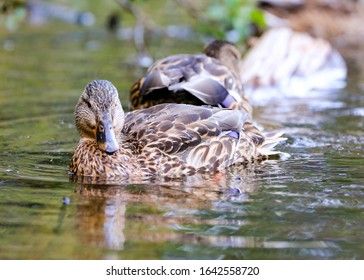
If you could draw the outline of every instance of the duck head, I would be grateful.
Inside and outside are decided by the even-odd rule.
[[[220,61],[226,66],[237,74],[239,74],[240,70],[239,69],[239,64],[241,57],[241,53],[235,44],[232,43],[228,41],[222,40],[215,40],[206,45],[204,49],[204,53],[208,56],[218,59]]]
[[[117,90],[111,82],[104,80],[94,80],[86,86],[76,106],[74,115],[75,119],[75,124],[80,136],[84,139],[95,141],[97,146],[100,150],[110,154],[116,152],[119,148],[118,140],[124,124],[124,112],[120,103]]]

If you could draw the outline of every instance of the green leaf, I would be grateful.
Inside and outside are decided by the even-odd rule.
[[[250,14],[251,21],[256,24],[260,27],[262,28],[266,27],[266,23],[265,19],[264,14],[263,12],[257,9],[253,9]]]

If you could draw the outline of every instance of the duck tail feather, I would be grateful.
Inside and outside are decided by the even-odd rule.
[[[275,132],[263,133],[264,137],[265,138],[263,143],[258,148],[258,154],[263,157],[269,157],[275,155],[288,155],[284,153],[279,151],[275,151],[274,148],[280,143],[287,140],[287,138],[285,137],[281,137],[285,134],[284,133],[283,131],[277,131],[279,132]]]

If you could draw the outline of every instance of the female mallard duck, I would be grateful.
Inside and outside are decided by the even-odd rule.
[[[157,104],[166,103],[181,103],[197,105],[210,105],[243,110],[251,117],[252,109],[244,93],[242,84],[240,80],[239,65],[241,54],[235,45],[229,42],[220,40],[215,40],[206,46],[203,54],[194,55],[184,54],[173,55],[155,62],[148,70],[145,76],[133,85],[130,91],[130,106],[131,110],[146,108]]]
[[[93,81],[87,85],[79,100],[75,110],[75,123],[81,139],[74,153],[69,170],[71,174],[109,179],[123,178],[128,179],[135,179],[155,177],[181,177],[197,173],[212,172],[229,166],[235,163],[249,161],[266,157],[277,152],[271,151],[272,147],[283,139],[279,133],[266,138],[260,132],[248,119],[247,115],[241,111],[182,104],[161,104],[150,108],[133,111],[124,115],[117,91],[113,84],[104,80]]]

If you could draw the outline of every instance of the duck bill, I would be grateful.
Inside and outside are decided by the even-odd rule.
[[[111,154],[115,152],[119,149],[119,145],[113,128],[113,125],[111,117],[109,113],[104,113],[101,118],[97,127],[96,135],[97,145],[99,149],[107,153]]]

